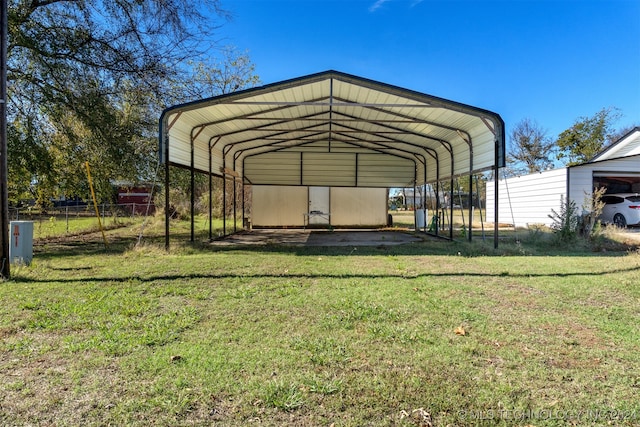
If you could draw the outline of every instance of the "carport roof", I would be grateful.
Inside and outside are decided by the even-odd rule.
[[[490,111],[406,89],[335,71],[327,71],[298,78],[170,107],[163,112],[160,121],[160,154],[162,162],[194,169],[207,174],[237,176],[252,184],[393,187],[413,186],[505,166],[505,126],[500,116]]]

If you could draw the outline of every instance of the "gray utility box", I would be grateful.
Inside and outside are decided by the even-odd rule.
[[[9,256],[11,264],[23,264],[28,265],[31,263],[33,256],[33,234],[34,226],[32,221],[11,221],[9,233],[10,241]]]

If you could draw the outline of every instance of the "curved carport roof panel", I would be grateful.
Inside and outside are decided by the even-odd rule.
[[[436,182],[492,169],[496,171],[505,164],[505,126],[500,116],[490,111],[336,71],[328,71],[316,74],[174,106],[164,110],[160,119],[159,145],[161,162],[165,164],[166,185],[169,186],[169,165],[180,166],[211,175],[222,176],[229,174],[242,178],[242,182],[258,185],[298,185],[362,187],[404,187]],[[166,242],[168,247],[169,222],[167,217]]]
[[[234,171],[240,176],[250,178],[253,184],[261,184],[280,179],[254,168],[273,162],[273,172],[277,172],[281,160],[283,175],[293,168],[301,175],[330,163],[333,155],[341,166],[332,172],[325,185],[367,186],[367,180],[355,180],[356,169],[362,165],[362,159],[345,161],[347,153],[353,157],[380,156],[385,167],[379,167],[380,181],[390,187],[420,184],[504,166],[504,123],[498,114],[482,109],[335,71],[325,72],[171,107],[163,112],[160,125],[160,153],[162,161],[221,176],[225,169]],[[406,167],[415,168],[408,183]],[[314,185],[322,185],[316,176]],[[302,180],[295,184],[309,185]]]

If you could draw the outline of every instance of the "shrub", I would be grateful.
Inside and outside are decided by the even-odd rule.
[[[558,243],[569,243],[574,241],[577,237],[581,220],[576,204],[573,200],[569,200],[565,201],[564,196],[561,197],[560,213],[552,209],[552,214],[548,215],[553,221],[551,227],[554,232],[554,235]]]

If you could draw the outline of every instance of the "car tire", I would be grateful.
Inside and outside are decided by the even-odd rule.
[[[621,228],[626,228],[627,224],[627,222],[624,216],[623,215],[618,213],[618,214],[615,215],[613,219],[613,223],[617,226]]]

